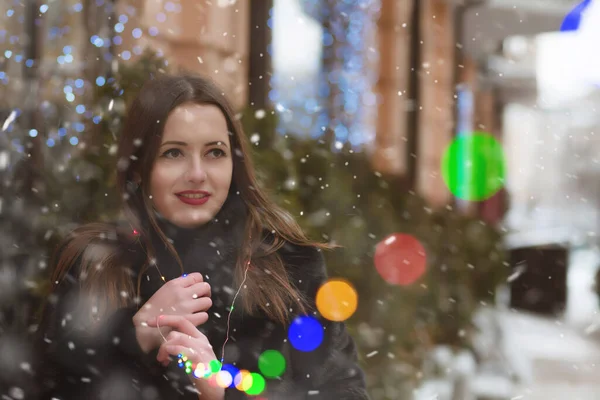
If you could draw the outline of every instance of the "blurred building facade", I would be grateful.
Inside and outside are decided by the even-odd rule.
[[[172,69],[199,72],[216,79],[239,110],[247,105],[250,97],[250,56],[256,52],[268,58],[267,44],[253,48],[253,37],[258,31],[269,31],[268,14],[250,24],[258,4],[250,0],[218,1],[118,0],[108,4],[108,0],[60,0],[40,13],[41,22],[36,40],[40,42],[39,77],[43,99],[58,104],[65,101],[65,85],[73,86],[74,94],[84,93],[77,80],[81,79],[93,85],[96,79],[115,67],[116,63],[105,56],[108,48],[116,60],[127,63],[134,63],[148,46],[167,59]],[[365,62],[365,71],[374,70],[375,80],[360,82],[360,86],[370,85],[377,98],[376,107],[369,107],[361,100],[364,117],[347,120],[345,125],[361,124],[359,133],[367,138],[364,146],[372,155],[374,167],[381,172],[405,177],[410,187],[423,196],[436,208],[451,204],[451,196],[441,178],[440,161],[444,150],[452,140],[455,129],[455,87],[463,75],[469,76],[467,84],[479,102],[476,73],[466,60],[459,76],[455,66],[459,54],[456,50],[456,7],[446,0],[382,0],[369,2],[370,11],[358,9],[350,11],[367,13],[373,24],[365,22],[359,34],[363,35],[365,52],[357,62]],[[313,18],[326,29],[331,22],[321,18],[318,9],[329,9],[332,16],[337,3],[327,0],[307,2],[297,1],[309,18]],[[16,18],[7,17],[10,6],[4,5],[0,26],[12,35],[21,36],[26,26]],[[22,62],[14,57],[4,57],[4,74],[14,82],[19,79],[23,67]],[[332,109],[324,122],[336,131],[335,120],[344,120],[344,109]],[[254,84],[269,87],[270,71],[266,70]],[[17,97],[6,93],[8,108],[24,103]],[[15,56],[27,46],[22,41],[13,43]],[[20,94],[18,84],[4,86]],[[367,57],[367,53],[377,53],[377,63]],[[15,10],[15,15],[30,12],[24,8]],[[280,0],[283,7],[289,7],[293,2]],[[332,88],[331,99],[340,95]],[[352,83],[352,72],[348,71],[347,79]],[[493,103],[493,96],[488,93],[489,103]],[[335,63],[331,68],[343,68]]]
[[[568,104],[550,105],[539,100],[541,93],[549,94],[540,83],[540,49],[549,47],[530,39],[541,33],[556,30],[572,3],[551,0],[546,7],[523,1],[516,10],[506,1],[380,0],[363,3],[344,2],[360,23],[359,30],[327,17],[340,6],[334,0],[262,0],[175,1],[159,0],[59,0],[49,6],[1,3],[0,8],[0,30],[6,50],[0,57],[2,108],[11,109],[26,103],[33,92],[22,88],[32,83],[25,72],[27,43],[22,39],[32,28],[31,11],[42,19],[33,42],[39,42],[35,64],[42,96],[48,105],[64,103],[72,92],[78,94],[117,64],[105,56],[107,47],[117,60],[133,63],[148,46],[165,57],[173,69],[200,72],[216,80],[240,110],[250,103],[265,105],[273,95],[269,81],[282,78],[268,68],[271,54],[272,5],[287,10],[296,6],[307,29],[296,36],[312,35],[319,48],[321,60],[316,74],[302,81],[301,73],[285,76],[288,81],[297,80],[296,86],[280,86],[285,90],[299,90],[313,79],[326,82],[335,68],[343,70],[340,75],[351,84],[340,93],[339,85],[327,91],[332,107],[324,121],[340,137],[364,134],[364,148],[371,153],[376,171],[405,178],[407,189],[422,195],[432,207],[454,207],[457,211],[475,215],[492,224],[505,223],[509,248],[568,247],[570,243],[593,243],[600,197],[576,179],[564,179],[557,185],[557,176],[596,178],[593,165],[580,160],[593,160],[591,139],[570,140],[574,130],[586,131],[597,124],[591,112],[577,114],[580,126],[572,126],[568,119],[581,103],[593,107],[597,100],[590,94]],[[440,164],[444,152],[458,132],[466,130],[488,132],[504,143],[507,156],[506,189],[481,203],[467,203],[454,198],[442,180]],[[329,31],[341,27],[361,39],[353,42],[355,59],[338,65],[326,60],[331,54]],[[561,162],[571,165],[566,173],[557,163],[539,163],[539,158],[552,159],[540,143],[544,125],[552,127],[555,147],[568,148],[580,155],[577,166],[565,152]],[[360,117],[350,118],[336,103],[336,95],[358,104]],[[354,133],[334,125],[339,122],[361,126]],[[344,70],[346,64],[363,63],[361,70]],[[347,54],[348,49],[334,46],[334,53]],[[566,191],[576,193],[577,201],[564,195]],[[540,166],[553,173],[539,173]],[[270,106],[281,105],[275,97]],[[510,212],[504,220],[505,210],[510,207]]]
[[[248,99],[248,61],[250,45],[250,0],[202,2],[192,0],[170,1],[123,0],[111,2],[107,0],[60,0],[44,8],[43,14],[39,11],[41,4],[34,5],[40,30],[36,39],[41,50],[39,62],[41,77],[50,100],[55,96],[61,97],[65,79],[83,77],[92,79],[92,85],[97,76],[102,76],[113,64],[103,55],[109,47],[119,61],[134,62],[146,47],[150,47],[168,60],[175,70],[187,70],[208,74],[220,84],[238,107],[242,107]],[[23,66],[22,54],[28,46],[25,40],[27,25],[23,18],[30,10],[24,5],[14,5],[4,2],[0,7],[0,25],[8,50],[15,54],[5,53],[2,58],[4,74],[15,82],[19,80]],[[5,85],[10,90],[19,93],[20,85]],[[13,106],[20,103],[12,97]]]
[[[455,203],[441,176],[441,162],[443,154],[459,130],[484,131],[501,139],[501,130],[497,92],[493,86],[481,82],[478,61],[462,49],[461,38],[464,34],[462,16],[468,8],[464,4],[443,0],[401,1],[383,0],[379,26],[380,72],[377,87],[380,98],[377,123],[377,138],[375,142],[374,166],[382,171],[405,176],[417,193],[423,195],[433,207],[441,207]],[[481,204],[463,204],[460,208],[465,212],[481,215],[488,221],[495,223],[500,221],[504,208],[502,193]],[[459,109],[458,93],[466,98],[461,103],[464,109]]]
[[[458,211],[478,216],[485,221],[500,225],[506,232],[506,245],[511,254],[512,267],[522,276],[512,286],[511,303],[514,307],[547,314],[571,313],[575,307],[573,295],[567,295],[567,287],[572,286],[572,292],[586,293],[590,292],[591,272],[599,261],[597,248],[599,224],[597,157],[593,156],[598,119],[593,114],[598,95],[582,87],[576,71],[586,64],[573,51],[585,54],[586,50],[576,46],[566,35],[557,32],[564,18],[579,2],[572,1],[524,2],[494,1],[382,1],[382,13],[379,21],[380,73],[377,89],[380,97],[374,164],[377,169],[405,176],[417,193],[421,194],[435,207],[452,206]],[[440,175],[442,154],[457,133],[465,130],[487,132],[498,138],[503,145],[506,159],[506,187],[491,198],[479,203],[468,203],[452,197]],[[588,265],[575,274],[589,277],[576,282],[588,282],[586,287],[575,287],[569,269],[576,270],[579,259],[585,259]]]
[[[377,71],[373,89],[377,96],[376,112],[366,120],[376,133],[366,146],[373,153],[373,167],[382,172],[406,177],[413,189],[425,197],[433,206],[442,207],[454,202],[440,175],[440,158],[458,130],[457,92],[461,91],[472,100],[465,102],[472,110],[467,112],[468,125],[474,130],[483,130],[501,138],[503,108],[519,96],[534,96],[533,92],[523,95],[524,88],[507,89],[507,79],[496,82],[486,73],[503,62],[496,52],[505,36],[520,31],[512,26],[502,33],[472,27],[481,27],[485,12],[494,16],[505,11],[491,11],[481,3],[456,2],[444,0],[381,0],[372,3],[380,9],[373,16],[376,30],[366,42],[378,56],[377,64],[368,65]],[[258,6],[249,0],[224,0],[214,1],[120,0],[112,3],[114,8],[107,8],[104,0],[62,0],[55,2],[45,11],[37,40],[43,43],[38,67],[45,97],[50,101],[64,97],[65,79],[82,77],[93,80],[115,64],[103,59],[102,49],[109,47],[119,61],[134,62],[146,46],[154,49],[167,58],[174,69],[195,71],[209,75],[219,83],[239,109],[248,104],[251,47],[255,30],[251,28],[252,11]],[[17,82],[24,68],[19,56],[26,45],[17,39],[27,27],[17,18],[8,16],[15,7],[3,3],[0,15],[0,26],[3,30],[7,47],[15,56],[2,56],[3,76]],[[499,196],[482,204],[465,206],[466,212],[482,212],[486,219],[498,222],[504,207]],[[7,107],[23,104],[17,95],[22,85],[2,85],[2,90],[14,91],[15,97],[8,92],[3,97]],[[541,26],[525,28],[532,32],[541,31],[553,22],[545,22]],[[261,24],[254,23],[258,29],[269,31],[266,15]],[[483,45],[474,46],[469,39],[478,36]],[[264,84],[267,88],[270,71],[265,71]],[[328,2],[298,1],[302,5]],[[24,9],[13,13],[24,15]]]
[[[551,315],[565,314],[568,321],[589,321],[598,306],[592,291],[593,275],[599,264],[597,234],[599,227],[598,173],[596,152],[598,119],[594,112],[599,97],[592,85],[583,83],[582,77],[593,60],[585,55],[589,52],[577,37],[584,37],[586,32],[557,32],[565,18],[581,1],[550,1],[542,2],[519,2],[516,8],[512,2],[498,1],[475,4],[465,13],[463,19],[464,35],[461,41],[465,52],[476,62],[479,87],[489,88],[495,95],[495,111],[493,115],[502,137],[507,166],[506,176],[507,212],[502,221],[506,233],[505,242],[518,278],[512,285],[511,306]]]
[[[248,71],[250,44],[250,0],[226,1],[206,1],[182,0],[175,2],[164,0],[136,0],[134,1],[119,1],[117,7],[117,15],[126,15],[129,9],[134,9],[132,18],[124,27],[122,48],[131,51],[136,47],[150,47],[166,58],[178,70],[186,70],[208,75],[222,87],[237,108],[242,108],[248,100]],[[134,34],[134,29],[140,29],[144,34]],[[136,58],[134,53],[130,59],[133,63]],[[269,29],[265,26],[261,29]]]

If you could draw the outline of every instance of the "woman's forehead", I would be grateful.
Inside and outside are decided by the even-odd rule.
[[[171,140],[192,141],[218,141],[229,142],[229,135],[227,122],[225,117],[219,108],[213,105],[186,104],[176,108],[169,116],[165,125],[163,135],[163,141]]]

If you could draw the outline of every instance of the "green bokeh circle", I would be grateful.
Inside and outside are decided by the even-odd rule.
[[[218,372],[221,370],[222,366],[220,361],[215,359],[216,360],[212,360],[209,362],[209,366],[210,370],[213,374]]]
[[[252,384],[251,386],[246,392],[248,395],[255,396],[259,395],[264,391],[266,384],[265,380],[262,375],[261,375],[257,373],[251,373],[252,380]]]
[[[258,365],[259,369],[264,376],[268,378],[276,378],[282,375],[286,368],[286,362],[284,357],[279,351],[275,350],[267,350],[261,354],[258,360]]]
[[[505,156],[501,145],[492,135],[482,132],[474,132],[470,134],[464,134],[455,138],[444,153],[441,166],[443,179],[445,183],[454,196],[462,200],[475,201],[486,200],[495,194],[503,187],[505,180]]]

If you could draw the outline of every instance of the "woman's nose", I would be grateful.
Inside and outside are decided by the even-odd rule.
[[[189,165],[186,173],[186,177],[188,181],[193,182],[201,182],[205,180],[207,176],[206,171],[202,164],[200,160],[193,160]]]

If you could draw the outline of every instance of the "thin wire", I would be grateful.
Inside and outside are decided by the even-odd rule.
[[[232,304],[230,308],[227,320],[227,323],[226,338],[224,342],[222,347],[221,362],[222,364],[224,361],[224,355],[225,347],[229,339],[230,325],[230,321],[235,302],[240,292],[243,287],[247,277],[247,273],[250,266],[250,261],[248,261],[245,270],[243,279],[233,299]]]
[[[234,308],[235,302],[238,296],[242,289],[247,278],[247,273],[250,266],[250,261],[248,261],[245,270],[243,279],[233,299],[232,304],[229,311],[227,322],[226,338],[224,342],[222,347],[221,358],[221,364],[224,360],[225,347],[229,339],[230,325],[231,315]],[[160,315],[157,319],[157,327],[158,331],[164,342],[167,342],[167,340],[160,329]]]
[[[157,319],[157,327],[158,331],[164,342],[168,342],[167,341],[166,337],[165,337],[160,329],[160,316],[158,316]]]

